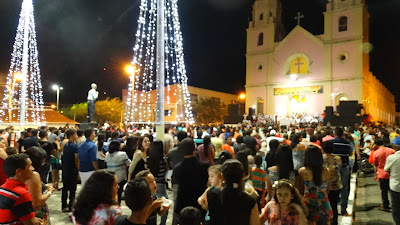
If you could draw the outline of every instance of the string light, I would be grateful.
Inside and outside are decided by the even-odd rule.
[[[125,121],[128,122],[150,123],[156,117],[152,115],[152,104],[156,96],[152,96],[155,92],[154,84],[156,81],[156,73],[157,67],[155,58],[157,6],[157,0],[141,0],[138,22],[138,27],[136,33],[136,41],[133,49],[134,53],[132,63],[135,66],[140,69],[136,73],[131,75],[128,87],[128,93],[125,116]],[[176,122],[194,122],[189,91],[188,92],[187,78],[184,60],[183,45],[183,40],[179,18],[177,0],[166,0],[165,15],[165,62],[165,76],[166,92],[165,97],[166,103],[165,105],[168,112],[168,117],[172,115],[171,107],[175,107],[176,111]]]
[[[4,92],[4,96],[0,113],[1,118],[5,118],[5,120],[0,122],[7,122],[16,117],[14,110],[20,110],[22,89],[19,79],[26,79],[27,88],[25,101],[26,105],[25,122],[32,122],[37,125],[45,124],[43,95],[39,65],[35,26],[33,5],[32,0],[23,0],[21,12],[12,54],[11,63],[7,79],[7,87]],[[27,70],[24,75],[23,66],[24,60],[27,60]],[[24,53],[24,44],[29,48]],[[18,120],[20,120],[20,116],[18,114]],[[28,36],[27,40],[23,37]],[[27,21],[28,26],[25,26]]]

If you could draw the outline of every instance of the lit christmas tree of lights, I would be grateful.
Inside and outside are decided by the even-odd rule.
[[[130,75],[130,82],[128,86],[128,95],[126,105],[125,117],[125,122],[140,123],[151,123],[155,122],[152,115],[154,108],[154,96],[157,81],[156,76],[157,64],[156,60],[157,26],[157,0],[141,0],[140,10],[136,35],[136,41],[133,49],[134,53],[132,64],[137,70]],[[165,43],[165,101],[166,109],[174,107],[176,111],[176,122],[194,122],[191,104],[191,100],[187,84],[187,78],[184,60],[183,41],[179,19],[177,0],[166,0],[165,9],[165,21],[164,25],[165,31],[164,35]],[[168,111],[168,115],[171,115],[171,111]]]
[[[16,120],[20,121],[20,125],[22,126],[26,123],[41,124],[45,123],[41,78],[38,59],[38,54],[35,28],[33,4],[32,0],[23,0],[20,17],[13,49],[11,63],[7,79],[7,87],[4,92],[3,105],[0,111],[0,115],[5,120],[0,122],[12,122],[14,118],[19,118]]]

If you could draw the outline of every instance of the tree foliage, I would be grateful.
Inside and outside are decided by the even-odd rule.
[[[121,122],[122,110],[123,105],[121,100],[118,98],[110,98],[108,97],[107,99],[99,101],[96,102],[95,113],[95,121],[99,123],[99,124],[103,124],[105,121],[109,121],[114,123],[118,123]]]
[[[96,102],[95,111],[95,116],[94,120],[101,124],[107,121],[118,123],[121,121],[121,115],[123,106],[122,101],[118,98],[106,98],[108,99],[98,101]],[[79,122],[87,122],[87,105],[86,101],[81,103],[72,105],[73,106],[61,108],[63,115],[69,118]]]
[[[204,99],[199,99],[195,104],[193,107],[193,111],[196,116],[195,121],[196,119],[196,123],[200,124],[221,123],[222,123],[224,118],[227,114],[227,108],[224,104],[219,102],[214,99],[208,98]]]
[[[75,104],[71,106],[67,107],[64,107],[60,109],[63,115],[73,120],[80,122],[87,122],[87,104],[86,102],[82,102],[82,103]]]

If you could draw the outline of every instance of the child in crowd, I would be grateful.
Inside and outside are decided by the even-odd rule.
[[[275,182],[273,186],[274,190],[274,199],[269,202],[263,209],[260,217],[261,221],[261,224],[264,224],[267,220],[269,225],[279,225],[283,224],[290,225],[305,225],[309,222],[307,222],[301,198],[297,190],[294,186],[289,180],[285,179],[280,180]]]
[[[259,196],[257,200],[259,211],[261,210],[261,203],[263,195],[265,197],[263,194],[265,190],[266,175],[266,171],[264,171],[261,167],[262,161],[262,157],[259,155],[255,155],[254,158],[255,166],[257,167],[253,167],[252,172],[252,183],[254,188],[257,192]]]
[[[202,225],[201,220],[201,214],[200,210],[194,207],[188,206],[181,210],[181,211],[179,215],[179,225]]]
[[[209,177],[209,183],[210,187],[198,198],[198,202],[202,207],[204,209],[208,211],[209,208],[208,203],[208,197],[207,195],[208,191],[217,188],[221,189],[222,187],[222,178],[221,180],[222,166],[220,165],[214,165],[216,166],[212,166],[208,169]],[[207,212],[205,220],[207,225],[208,224],[214,224],[213,221],[212,215],[211,215]]]
[[[157,199],[156,195],[157,187],[155,179],[153,174],[148,170],[143,170],[138,173],[135,177],[135,179],[145,179],[147,182],[150,188],[153,202],[162,201],[161,198]],[[162,216],[168,211],[170,206],[167,207],[163,205],[163,207],[159,207],[155,208],[148,218],[147,217],[146,224],[149,225],[156,225],[157,223],[157,215]]]

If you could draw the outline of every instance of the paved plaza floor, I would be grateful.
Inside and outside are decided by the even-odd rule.
[[[339,224],[344,225],[352,224],[363,225],[391,225],[395,224],[392,218],[392,214],[390,213],[379,211],[378,208],[381,203],[379,184],[375,178],[371,175],[370,175],[365,178],[358,178],[356,186],[356,177],[353,173],[351,185],[351,193],[349,197],[349,203],[348,212],[353,212],[354,216],[345,217],[339,216]],[[51,197],[47,201],[49,208],[52,225],[61,225],[72,224],[71,219],[71,213],[63,213],[61,209],[61,191],[55,191]],[[124,201],[122,201],[121,206],[124,215],[129,215],[131,210],[126,206]],[[172,225],[173,205],[172,205],[169,212],[167,223],[167,225]],[[77,195],[82,187],[78,185]],[[172,196],[172,192],[168,190],[168,196]]]

